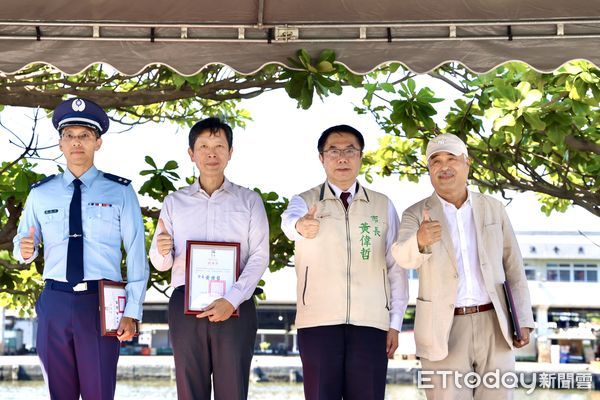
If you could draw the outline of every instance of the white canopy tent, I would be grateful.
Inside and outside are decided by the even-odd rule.
[[[424,73],[450,61],[460,62],[475,72],[485,72],[506,61],[520,60],[541,71],[551,71],[572,59],[585,59],[600,66],[600,3],[596,0],[338,0],[334,1],[322,0],[183,0],[161,1],[135,0],[55,0],[44,2],[37,0],[2,0],[0,11],[0,72],[12,73],[31,63],[48,63],[69,74],[76,74],[95,62],[107,63],[124,74],[134,74],[149,64],[165,64],[184,75],[191,75],[211,63],[225,64],[242,73],[253,73],[269,62],[287,65],[298,49],[305,48],[315,57],[324,49],[334,49],[338,60],[356,73],[365,73],[386,62],[400,62],[415,72]]]

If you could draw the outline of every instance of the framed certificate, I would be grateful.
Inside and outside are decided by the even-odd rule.
[[[117,330],[125,309],[126,301],[126,296],[125,283],[105,280],[100,280],[99,285],[100,315],[102,336],[117,336]],[[139,335],[139,331],[137,328],[135,336]]]
[[[196,241],[187,240],[186,247],[185,304],[185,314],[199,314],[216,299],[222,298],[237,280],[240,274],[240,243]],[[239,316],[238,309],[231,316]]]

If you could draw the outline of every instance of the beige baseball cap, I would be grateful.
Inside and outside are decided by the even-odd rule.
[[[429,141],[426,150],[426,156],[427,162],[433,154],[440,152],[448,152],[454,155],[458,155],[463,154],[468,156],[467,148],[464,142],[457,136],[453,134],[446,133],[437,136]]]

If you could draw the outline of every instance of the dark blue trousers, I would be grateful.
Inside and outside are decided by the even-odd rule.
[[[337,400],[341,399],[350,400],[383,400],[385,395],[387,364],[386,344],[387,332],[379,329],[345,324],[340,325],[324,326],[298,329],[298,344],[303,367],[304,387],[305,399],[310,400]]]
[[[81,394],[82,400],[113,400],[116,382],[116,371],[119,354],[119,341],[114,337],[101,336],[98,293],[71,293],[54,290],[46,286],[35,305],[38,317],[37,349],[43,368],[51,399],[56,400],[78,400]]]

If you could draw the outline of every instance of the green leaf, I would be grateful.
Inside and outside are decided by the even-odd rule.
[[[411,78],[407,80],[407,84],[408,88],[411,93],[415,93],[416,85],[415,80]]]
[[[402,66],[398,63],[392,63],[387,66],[388,70],[392,73],[394,73]]]
[[[515,91],[513,87],[505,81],[499,78],[493,80],[493,85],[499,95],[500,96],[510,101],[514,102],[515,98]]]
[[[521,83],[520,81],[516,88],[519,93],[520,93],[521,97],[526,97],[528,93],[529,93],[531,89],[531,85],[529,82],[523,81]]]
[[[300,49],[298,52],[298,57],[304,68],[308,71],[313,73],[317,73],[318,72],[316,68],[311,64],[311,58],[307,51],[304,49]]]
[[[172,78],[173,79],[173,83],[177,89],[180,89],[186,82],[186,78],[182,76],[175,74],[174,74]]]
[[[578,65],[572,62],[570,62],[561,67],[557,72],[560,73],[565,73],[571,75],[575,75],[581,72],[582,70],[581,66]]]
[[[531,113],[525,112],[523,116],[528,124],[530,124],[533,129],[541,131],[545,129],[546,125],[541,119],[538,113]]]
[[[335,60],[335,53],[334,51],[329,49],[324,49],[320,54],[318,60],[318,62],[326,61],[332,64]]]
[[[531,90],[526,94],[525,98],[521,101],[520,106],[520,108],[524,108],[532,106],[531,105],[540,101],[542,97],[542,93],[538,90]]]
[[[336,82],[335,85],[330,88],[330,92],[337,95],[341,95],[343,90],[342,86],[340,83]]]
[[[430,103],[438,103],[444,101],[444,99],[440,98],[436,98],[434,97],[434,93],[430,88],[424,87],[426,88],[423,88],[418,92],[416,98],[420,101]]]
[[[392,83],[383,82],[379,84],[379,87],[386,92],[391,93],[395,93],[395,89]]]
[[[499,108],[491,107],[485,111],[485,117],[490,120],[493,121],[499,118],[504,115],[504,110]]]
[[[575,114],[582,115],[586,115],[589,110],[589,106],[587,104],[580,102],[576,101],[572,101],[572,109]]]
[[[586,89],[584,81],[578,80],[576,81],[575,81],[573,86],[569,92],[569,98],[580,101],[585,97],[585,93]]]
[[[589,83],[596,83],[600,80],[599,79],[598,77],[593,75],[589,72],[586,71],[579,74],[579,78],[583,80],[584,82]]]
[[[145,162],[155,168],[157,168],[156,164],[151,156],[147,155],[145,157]]]
[[[547,136],[553,144],[557,145],[561,143],[562,142],[563,132],[561,128],[555,124],[549,126],[546,131],[547,135]]]
[[[496,119],[493,124],[493,128],[495,131],[499,130],[503,127],[510,126],[514,126],[516,121],[515,120],[514,116],[511,114],[507,114],[502,117]]]
[[[27,177],[24,173],[18,173],[15,179],[15,189],[19,192],[27,192],[28,190],[29,183]]]
[[[164,165],[163,169],[166,170],[170,170],[177,169],[178,167],[178,163],[174,160],[170,160]]]

